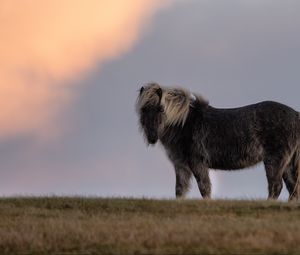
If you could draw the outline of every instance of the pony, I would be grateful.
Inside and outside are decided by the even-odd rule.
[[[289,192],[289,200],[298,200],[299,194],[300,142],[300,116],[298,112],[283,104],[271,101],[265,101],[237,108],[225,109],[216,108],[210,105],[208,101],[198,94],[192,93],[185,89],[179,87],[175,88],[161,86],[157,83],[149,83],[140,88],[136,104],[136,109],[139,119],[140,128],[145,138],[146,143],[153,145],[159,141],[163,146],[168,157],[174,166],[176,177],[175,194],[177,198],[182,198],[188,190],[191,177],[195,176],[202,198],[211,198],[211,184],[209,176],[209,169],[216,169],[229,171],[248,168],[262,162],[264,163],[268,186],[268,199],[275,199],[279,197],[284,182]]]

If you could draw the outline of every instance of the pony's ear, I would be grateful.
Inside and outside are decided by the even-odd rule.
[[[159,97],[159,104],[161,102],[162,94],[162,89],[160,88],[159,87],[156,91],[156,92]]]
[[[143,85],[140,89],[139,94],[140,95],[143,93],[144,89]]]

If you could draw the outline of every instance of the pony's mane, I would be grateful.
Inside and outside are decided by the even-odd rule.
[[[148,105],[157,105],[159,102],[159,97],[157,93],[158,88],[162,90],[162,97],[160,103],[163,107],[166,118],[165,119],[165,124],[171,126],[181,125],[183,126],[188,116],[191,105],[195,103],[199,105],[208,105],[208,102],[200,95],[196,94],[192,94],[187,90],[179,87],[173,88],[160,86],[159,84],[155,83],[148,83],[144,88],[143,92],[139,95],[137,103],[137,111],[144,107]]]
[[[192,99],[189,92],[187,90],[180,88],[167,88],[163,94],[162,100],[161,104],[163,105],[165,114],[166,114],[166,124],[172,126],[178,125],[182,125],[183,126],[186,120],[189,113],[190,104]]]
[[[139,95],[136,106],[137,110],[138,111],[144,107],[148,105],[155,105],[159,104],[159,97],[157,93],[156,94],[157,90],[161,88],[163,91],[163,89],[159,84],[155,83],[150,83],[145,86],[143,86],[143,92]]]

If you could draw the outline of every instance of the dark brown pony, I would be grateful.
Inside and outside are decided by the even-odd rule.
[[[289,200],[298,199],[299,195],[298,177],[300,165],[300,120],[299,113],[288,106],[275,102],[267,101],[238,108],[228,109],[220,109],[210,106],[208,102],[198,95],[190,93],[186,90],[179,88],[169,88],[163,87],[156,83],[150,83],[140,89],[136,106],[140,121],[140,126],[148,143],[153,145],[159,140],[164,147],[170,160],[174,165],[176,176],[176,197],[182,197],[188,189],[191,176],[196,178],[200,192],[204,198],[211,198],[211,184],[209,176],[209,169],[234,170],[253,166],[260,162],[264,162],[268,183],[269,199],[278,199],[282,188],[283,179],[289,192]]]

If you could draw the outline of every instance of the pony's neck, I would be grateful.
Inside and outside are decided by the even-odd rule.
[[[159,138],[163,145],[166,145],[171,143],[175,141],[180,137],[179,135],[181,132],[183,127],[180,125],[167,125],[169,126],[165,127],[160,137]]]
[[[189,112],[187,117],[183,125],[182,124],[172,125],[167,125],[164,129],[160,137],[159,138],[161,142],[164,146],[168,146],[173,144],[177,144],[182,140],[191,139],[192,131],[195,115],[195,110],[191,105],[189,111]]]

